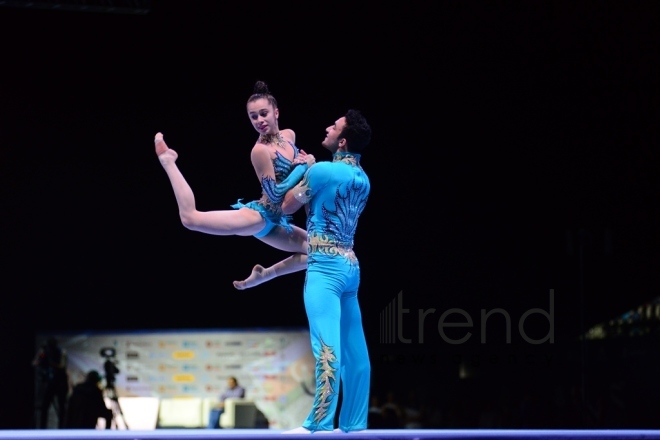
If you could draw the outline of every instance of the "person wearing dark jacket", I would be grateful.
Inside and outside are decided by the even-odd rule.
[[[66,428],[71,429],[95,429],[99,418],[104,418],[106,423],[106,429],[110,429],[113,417],[112,409],[107,408],[104,398],[103,392],[100,386],[101,378],[100,374],[94,370],[90,370],[86,376],[85,381],[74,386],[72,393],[69,399]]]

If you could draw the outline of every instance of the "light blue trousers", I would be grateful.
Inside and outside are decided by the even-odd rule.
[[[367,429],[370,379],[371,369],[357,296],[360,278],[360,271],[358,263],[341,256],[335,256],[312,254],[309,258],[304,291],[304,301],[310,328],[311,345],[315,358],[316,392],[313,407],[302,426],[311,431],[332,431],[338,400],[339,383],[342,388],[342,402],[339,417],[339,428],[346,432]]]

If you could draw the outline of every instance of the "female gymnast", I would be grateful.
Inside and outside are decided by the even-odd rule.
[[[294,254],[282,261],[268,268],[257,265],[247,279],[233,282],[237,289],[249,288],[281,275],[304,270],[307,263],[307,235],[305,230],[290,223],[290,217],[282,214],[281,205],[285,194],[301,180],[306,170],[315,163],[314,157],[295,147],[295,132],[290,129],[280,130],[278,124],[279,111],[276,99],[269,91],[265,82],[257,81],[254,90],[247,102],[247,114],[259,136],[251,152],[251,162],[262,187],[262,197],[243,205],[240,199],[232,206],[233,210],[201,211],[196,209],[194,194],[176,164],[178,154],[167,146],[160,131],[155,137],[155,151],[171,183],[178,206],[181,222],[188,229],[214,235],[253,236],[273,247]]]

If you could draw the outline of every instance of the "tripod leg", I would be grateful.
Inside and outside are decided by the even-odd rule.
[[[124,417],[123,412],[119,403],[118,396],[114,385],[110,386],[106,386],[105,390],[106,394],[110,401],[111,410],[112,414],[112,426],[116,429],[121,429],[121,428],[118,422],[120,418],[122,423],[125,429],[130,429]]]
[[[118,419],[121,419],[121,421],[124,427],[128,430],[129,428],[128,424],[126,422],[124,417],[123,412],[119,403],[118,398],[116,398],[112,400],[113,405],[113,421],[114,419],[116,429],[120,429],[118,421]]]

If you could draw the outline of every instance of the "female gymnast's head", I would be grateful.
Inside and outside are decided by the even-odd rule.
[[[266,83],[258,80],[255,84],[253,93],[247,101],[247,110],[249,118],[253,126],[260,135],[273,135],[279,133],[278,119],[279,115],[279,111],[276,99],[270,92]]]

